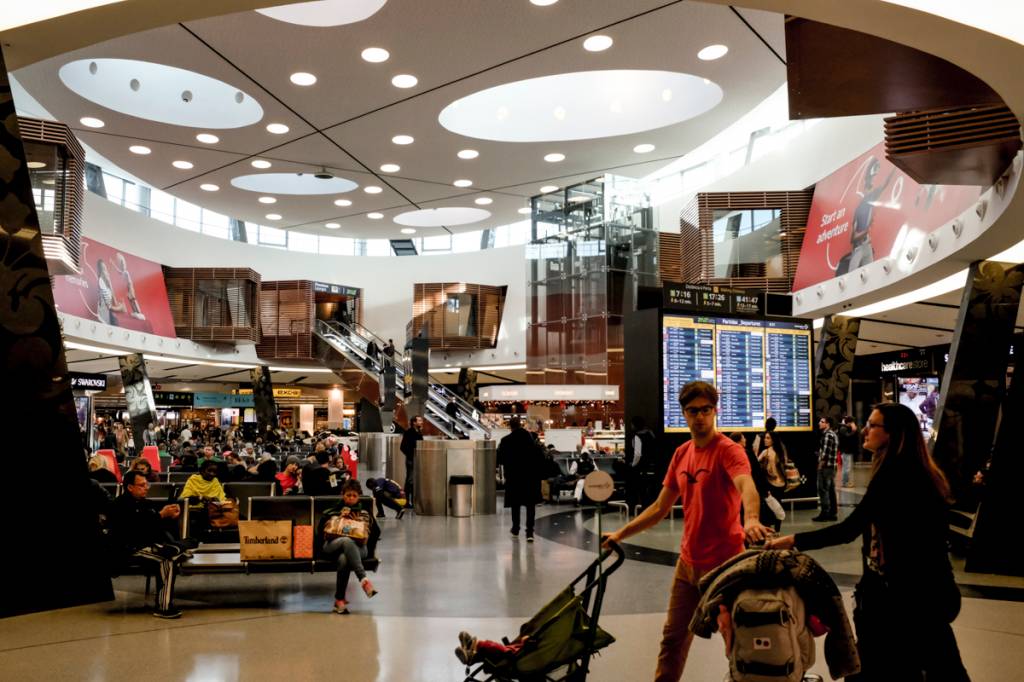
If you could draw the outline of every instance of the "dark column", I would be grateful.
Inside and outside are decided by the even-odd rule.
[[[260,365],[250,370],[258,433],[262,435],[270,429],[276,429],[278,425],[277,413],[269,365]]]
[[[411,342],[411,374],[412,378],[411,387],[412,396],[406,407],[407,414],[410,419],[414,416],[421,416],[425,414],[428,397],[429,373],[429,340],[416,337]]]
[[[144,360],[141,352],[119,357],[119,363],[127,406],[131,421],[136,454],[141,453],[144,442],[143,435],[149,424],[157,422],[155,403]]]
[[[68,375],[62,339],[45,260],[28,172],[3,55],[0,50],[0,139],[0,388],[0,429],[4,434],[3,455],[8,467],[22,467],[34,485],[8,485],[0,497],[0,518],[4,518],[4,578],[0,583],[0,617],[113,599],[111,584],[99,548],[98,508],[88,473]]]
[[[396,373],[394,365],[389,362],[385,362],[379,375],[379,379],[382,383],[382,402],[380,410],[382,426],[383,432],[392,432],[396,405]]]
[[[841,316],[830,316],[825,318],[819,342],[815,353],[814,418],[815,423],[822,417],[829,416],[837,423],[847,413],[849,397],[852,385],[851,376],[860,327],[860,319]]]

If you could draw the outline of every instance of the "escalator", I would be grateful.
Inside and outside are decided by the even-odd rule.
[[[412,375],[405,357],[397,352],[386,358],[383,352],[386,342],[361,325],[334,321],[316,320],[314,331],[317,358],[344,381],[347,389],[352,390],[382,407],[387,397],[385,382],[386,364],[394,368],[394,394],[397,402],[404,403],[410,400],[412,381],[406,382],[406,374]],[[427,398],[423,412],[424,418],[449,438],[489,437],[489,431],[479,420],[479,414],[474,408],[441,384],[428,382]],[[372,341],[379,351],[371,355],[366,351]],[[448,404],[454,404],[453,415],[448,414]]]

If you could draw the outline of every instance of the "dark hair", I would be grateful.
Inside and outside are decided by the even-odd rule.
[[[646,427],[646,423],[644,418],[639,415],[634,415],[631,419],[631,425],[632,429],[637,431],[642,430]]]
[[[879,403],[872,408],[882,414],[884,421],[883,428],[889,436],[889,446],[873,454],[872,475],[878,472],[890,458],[905,463],[918,464],[928,476],[941,497],[948,501],[951,496],[950,486],[944,474],[935,462],[926,446],[918,418],[909,407],[895,403]]]
[[[834,427],[835,423],[833,418],[830,416],[821,416],[820,419],[826,421],[829,427],[830,428]]]
[[[343,494],[352,490],[361,496],[362,494],[362,488],[358,480],[354,479],[349,479],[343,484],[341,493]]]
[[[146,475],[140,471],[135,469],[131,469],[123,473],[123,485],[126,487],[132,485],[136,485],[137,478],[141,477],[146,481]]]
[[[377,480],[371,477],[367,479],[365,483],[368,490],[374,490],[378,487]]]
[[[777,427],[777,423],[776,419],[772,417],[768,417],[765,422],[765,431],[769,433],[774,431]]]
[[[212,468],[219,469],[219,463],[212,459],[203,459],[202,471]]]
[[[847,424],[851,424],[856,422],[855,421],[851,415],[848,415],[844,416],[842,421]]]
[[[679,402],[682,408],[694,400],[702,397],[706,399],[715,407],[717,407],[719,396],[717,389],[714,385],[703,381],[695,381],[685,384],[682,388],[679,395]]]
[[[328,463],[330,459],[330,454],[324,449],[315,452],[315,457],[317,462],[322,465]]]
[[[517,429],[521,427],[522,423],[518,416],[512,416],[509,422],[510,429]]]
[[[745,438],[743,433],[738,431],[730,434],[729,437],[731,440],[741,445],[745,445]]]

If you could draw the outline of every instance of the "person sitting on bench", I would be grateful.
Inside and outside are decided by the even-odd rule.
[[[367,576],[362,562],[368,555],[367,542],[376,529],[369,511],[363,508],[360,499],[362,491],[359,481],[349,480],[343,486],[341,502],[325,511],[317,529],[317,541],[322,543],[322,551],[325,558],[337,560],[337,574],[334,606],[333,611],[339,614],[348,614],[346,591],[350,576],[354,570],[366,597],[373,597],[377,592]],[[353,520],[352,525],[331,523],[335,517]],[[337,530],[337,526],[350,526],[341,528],[338,534],[332,531]]]
[[[179,496],[180,499],[186,499],[197,498],[201,501],[214,500],[224,501],[226,497],[223,487],[217,477],[219,463],[212,460],[204,460],[199,473],[189,477]]]
[[[111,533],[117,546],[122,550],[122,563],[127,563],[134,559],[158,564],[157,586],[159,591],[159,607],[152,615],[162,618],[178,618],[182,613],[173,607],[173,587],[177,565],[188,558],[187,548],[189,544],[176,540],[173,530],[182,510],[177,504],[168,504],[146,499],[150,485],[142,471],[130,470],[124,474],[124,493],[111,504],[109,519]]]
[[[384,506],[397,511],[396,519],[401,519],[405,512],[407,501],[405,493],[400,485],[391,479],[383,478],[367,478],[366,487],[371,493],[376,503],[377,513],[377,518],[385,518]]]

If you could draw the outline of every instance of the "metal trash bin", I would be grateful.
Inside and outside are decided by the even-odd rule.
[[[466,476],[451,476],[449,480],[449,515],[456,517],[467,517],[471,516],[473,509],[473,486],[474,480],[472,476]]]

